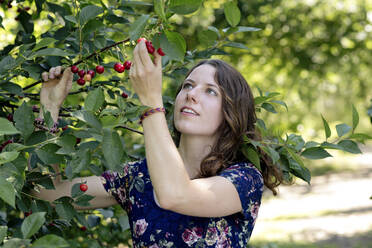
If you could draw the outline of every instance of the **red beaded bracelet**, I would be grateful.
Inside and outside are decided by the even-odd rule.
[[[148,109],[145,111],[144,112],[140,117],[139,125],[140,123],[142,126],[142,121],[147,117],[150,115],[151,115],[158,112],[162,112],[166,113],[165,108],[163,107],[161,108],[152,108]]]

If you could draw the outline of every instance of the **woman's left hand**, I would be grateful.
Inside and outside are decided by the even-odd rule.
[[[147,106],[154,107],[163,107],[162,94],[162,71],[161,56],[155,50],[154,55],[154,61],[150,58],[144,41],[143,40],[136,45],[133,53],[134,57],[133,59],[133,63],[130,70],[129,76],[131,80],[132,85],[140,100],[142,104]]]

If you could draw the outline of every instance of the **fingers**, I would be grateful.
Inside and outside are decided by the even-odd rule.
[[[44,82],[48,81],[49,79],[49,73],[47,72],[43,72],[42,74],[42,78]]]
[[[154,63],[156,66],[157,67],[162,67],[162,56],[156,51],[155,50],[154,57]]]
[[[134,62],[133,64],[136,68],[136,72],[144,71],[142,70],[144,69],[142,61],[139,54],[140,44],[145,42],[142,41],[138,44],[137,44],[133,52],[133,58]],[[133,72],[133,75],[135,75],[137,74]],[[132,68],[131,69],[132,71]]]
[[[58,78],[61,76],[62,68],[62,66],[56,66],[58,67],[54,67],[50,68],[49,72],[43,72],[42,74],[42,78],[44,82],[45,80],[45,82],[49,80],[49,79],[53,79]]]
[[[73,73],[71,71],[70,67],[69,67],[64,70],[64,71],[61,79],[57,85],[56,86],[57,89],[61,92],[63,92],[67,94],[71,88],[72,84],[73,77]]]
[[[138,52],[139,54],[139,56],[145,68],[151,68],[152,65],[153,67],[153,63],[149,55],[146,47],[145,42],[141,41],[137,46],[139,46]]]

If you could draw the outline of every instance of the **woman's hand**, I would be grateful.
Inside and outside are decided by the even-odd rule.
[[[52,67],[48,72],[42,72],[42,78],[44,82],[41,89],[40,96],[40,101],[44,108],[50,112],[54,121],[56,122],[58,118],[59,109],[70,90],[72,86],[73,74],[71,71],[70,67],[66,68],[62,75],[62,69],[61,65],[56,67]],[[40,111],[40,117],[43,118],[43,111]]]
[[[144,41],[143,40],[136,45],[133,54],[134,56],[134,60],[130,70],[129,76],[131,80],[132,85],[140,100],[142,104],[147,106],[154,107],[163,107],[162,94],[162,71],[161,56],[155,50],[154,54],[155,58],[153,63],[149,55]]]

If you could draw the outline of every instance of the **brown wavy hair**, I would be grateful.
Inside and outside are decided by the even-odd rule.
[[[187,72],[186,79],[192,71],[199,66],[207,64],[213,66],[216,70],[215,79],[220,88],[222,96],[222,104],[223,120],[217,131],[218,139],[212,148],[210,153],[202,160],[200,174],[196,177],[200,178],[215,176],[222,170],[235,163],[249,160],[242,154],[240,149],[244,142],[243,137],[244,135],[253,140],[259,141],[261,138],[255,127],[255,124],[257,119],[255,111],[254,98],[251,90],[248,84],[240,72],[222,60],[212,59],[201,61]],[[283,174],[280,168],[273,164],[269,156],[259,148],[258,150],[260,157],[261,174],[262,174],[265,186],[269,188],[275,196],[277,192],[275,188],[283,182]],[[176,146],[179,146],[181,133],[175,127],[173,118],[173,136]],[[176,96],[181,91],[182,83],[177,91]]]

